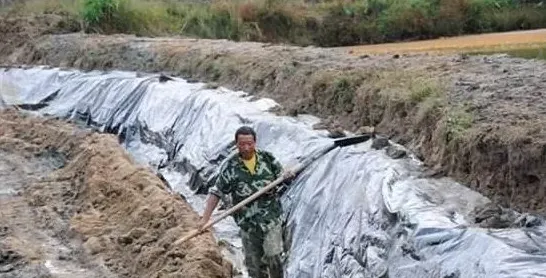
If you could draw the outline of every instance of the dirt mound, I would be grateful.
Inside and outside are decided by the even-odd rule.
[[[0,17],[0,46],[0,52],[4,57],[8,57],[13,54],[15,55],[19,54],[22,47],[28,42],[38,38],[42,35],[49,34],[59,34],[79,31],[80,27],[78,22],[67,17],[58,15],[54,15],[42,15],[22,17]]]
[[[231,264],[223,259],[212,235],[208,233],[183,244],[174,246],[173,242],[197,226],[198,216],[178,194],[171,194],[159,178],[145,168],[137,167],[112,136],[84,131],[62,122],[24,116],[13,111],[0,112],[0,149],[2,153],[0,163],[0,175],[7,183],[0,195],[0,208],[5,212],[1,216],[0,239],[1,249],[0,271],[22,276],[31,272],[33,276],[80,277],[231,277]],[[11,194],[3,193],[11,189]]]

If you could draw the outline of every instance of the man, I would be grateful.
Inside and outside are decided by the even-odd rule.
[[[219,200],[223,194],[230,194],[234,204],[241,202],[282,175],[287,178],[293,177],[292,173],[288,171],[283,174],[282,166],[272,154],[266,151],[256,149],[256,134],[252,128],[244,126],[235,131],[235,139],[238,150],[237,154],[227,158],[220,169],[218,178],[214,186],[210,188],[206,208],[200,226],[200,230],[207,223]],[[281,217],[281,205],[274,189],[243,207],[232,215],[239,227],[245,255],[245,264],[251,277],[256,278],[265,278],[270,277],[275,278],[284,276],[280,256],[283,251]]]

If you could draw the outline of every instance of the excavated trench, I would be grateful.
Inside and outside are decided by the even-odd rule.
[[[448,178],[434,178],[426,175],[422,163],[403,148],[379,137],[367,142],[330,151],[301,172],[281,198],[285,211],[288,260],[285,265],[286,277],[546,277],[546,227],[541,218],[496,207],[487,198]],[[284,117],[267,112],[277,104],[269,99],[255,99],[242,92],[234,92],[221,88],[213,89],[201,83],[189,83],[182,79],[120,71],[106,72],[85,72],[35,67],[24,69],[0,69],[0,92],[5,106],[16,106],[40,116],[67,119],[100,131],[117,135],[120,143],[137,161],[149,167],[166,180],[172,190],[180,193],[193,208],[201,214],[205,195],[193,193],[205,191],[218,165],[233,149],[232,137],[234,130],[242,124],[252,125],[258,132],[258,146],[273,152],[287,168],[306,157],[315,154],[332,143],[327,131],[311,128],[318,120],[312,116]],[[231,219],[225,219],[216,227],[214,234],[224,247],[224,254],[237,267],[241,268],[239,240],[236,227]]]

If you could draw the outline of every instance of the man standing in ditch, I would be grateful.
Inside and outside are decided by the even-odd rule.
[[[263,150],[256,149],[256,134],[252,128],[244,126],[236,130],[235,137],[238,153],[226,159],[221,168],[215,185],[210,188],[206,208],[200,226],[200,230],[208,222],[212,213],[216,207],[222,194],[230,194],[234,204],[241,202],[282,175],[288,178],[294,177],[292,173],[288,171],[283,174],[282,166],[272,154]],[[233,216],[240,230],[245,256],[245,264],[251,277],[256,278],[274,278],[283,277],[283,270],[281,260],[281,255],[283,250],[281,212],[281,205],[276,193],[273,189],[272,192],[263,195],[234,213]]]

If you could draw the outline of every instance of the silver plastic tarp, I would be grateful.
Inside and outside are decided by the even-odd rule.
[[[541,220],[517,228],[485,229],[475,225],[472,210],[489,202],[485,197],[447,178],[437,179],[425,178],[419,161],[411,157],[394,160],[383,151],[371,148],[372,141],[336,149],[322,157],[301,172],[283,196],[289,254],[285,267],[287,277],[546,277],[546,227]],[[189,83],[177,77],[162,83],[158,75],[141,75],[130,72],[79,72],[35,67],[27,69],[0,69],[0,96],[6,105],[16,104],[37,114],[78,120],[105,132],[117,133],[123,146],[138,160],[164,176],[175,191],[182,193],[193,207],[202,214],[205,195],[194,195],[195,190],[206,192],[207,179],[213,176],[222,159],[233,150],[233,133],[241,124],[248,124],[257,129],[258,146],[274,153],[286,167],[332,144],[327,132],[311,129],[316,120],[311,115],[294,118],[277,116],[266,111],[277,104],[268,99],[253,100],[248,94],[221,89],[208,89],[203,83]],[[240,240],[237,236],[238,229],[230,218],[219,223],[215,231],[218,238],[230,242],[234,247],[232,258],[236,264],[240,264]]]

